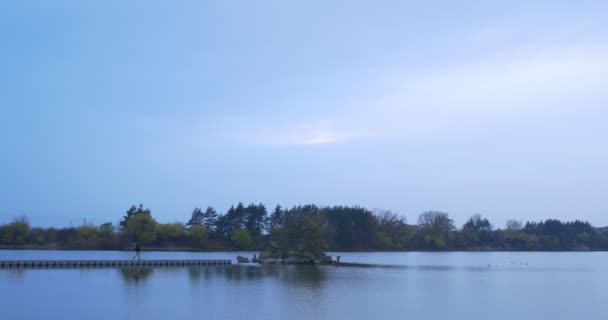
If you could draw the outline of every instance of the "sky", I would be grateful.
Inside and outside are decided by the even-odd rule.
[[[581,219],[600,227],[608,224],[608,1],[470,1],[317,1],[152,1],[10,0],[0,2],[0,224],[26,214],[34,226],[61,226],[118,221],[131,204],[143,203],[159,222],[188,221],[193,208],[212,206],[222,213],[233,203],[263,202],[271,209],[277,204],[359,205],[371,209],[390,209],[415,224],[419,214],[430,209],[448,212],[458,226],[478,212],[499,228],[508,220]]]

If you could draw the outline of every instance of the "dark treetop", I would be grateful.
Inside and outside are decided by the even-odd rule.
[[[43,248],[47,247],[77,249],[132,249],[135,242],[145,243],[147,248],[185,250],[304,250],[316,252],[329,250],[608,250],[608,228],[594,228],[588,222],[578,221],[565,222],[550,219],[545,221],[523,223],[511,219],[504,228],[495,228],[488,219],[475,214],[459,229],[446,212],[428,211],[420,214],[416,225],[408,224],[404,219],[389,211],[371,211],[363,207],[302,205],[284,209],[278,205],[269,213],[264,204],[248,204],[238,203],[222,215],[210,206],[205,211],[195,207],[187,223],[157,223],[153,217],[152,211],[142,205],[129,207],[117,228],[110,222],[98,225],[87,224],[77,227],[44,229],[30,226],[26,217],[20,217],[8,224],[0,226],[0,246],[7,248]]]

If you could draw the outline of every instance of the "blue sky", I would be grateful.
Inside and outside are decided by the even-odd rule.
[[[304,203],[356,205],[394,210],[414,223],[419,213],[430,209],[447,211],[459,225],[475,212],[487,216],[499,228],[508,220],[585,219],[598,226],[608,225],[608,83],[608,34],[606,1],[59,1],[24,1],[3,1],[0,5],[0,224],[25,213],[34,225],[63,226],[73,223],[117,221],[132,203],[144,203],[160,222],[186,221],[193,208],[211,205],[222,211],[237,201],[290,205]]]

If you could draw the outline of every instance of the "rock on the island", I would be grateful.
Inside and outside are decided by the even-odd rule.
[[[278,250],[270,252],[261,252],[257,263],[264,264],[331,264],[332,262],[331,256],[326,255],[325,253],[319,252],[314,253],[303,250],[297,250],[281,251]]]
[[[247,258],[242,256],[237,256],[237,262],[240,263],[248,263],[251,261]]]

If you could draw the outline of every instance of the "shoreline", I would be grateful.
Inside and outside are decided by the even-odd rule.
[[[493,248],[491,249],[467,250],[389,250],[375,249],[353,250],[327,250],[326,252],[362,253],[382,252],[395,253],[438,253],[475,252],[548,252],[560,253],[561,252],[608,252],[608,250],[583,249],[579,250],[519,250],[499,249]],[[2,245],[0,250],[12,250],[16,251],[25,250],[56,251],[112,251],[131,252],[133,248],[74,248],[62,246],[6,246]],[[183,247],[144,247],[144,251],[151,252],[238,252],[259,252],[264,250],[256,249],[243,249],[239,250],[222,248],[214,249],[198,249]]]

